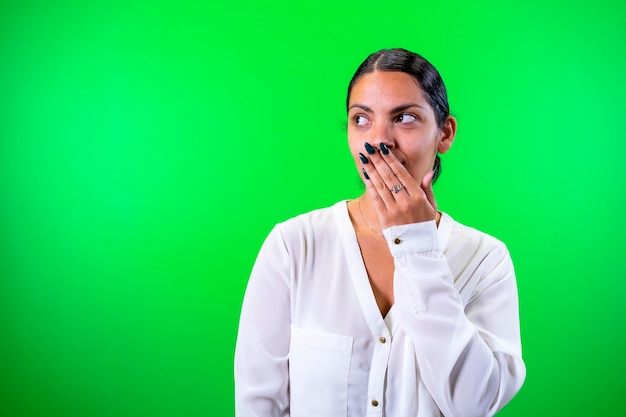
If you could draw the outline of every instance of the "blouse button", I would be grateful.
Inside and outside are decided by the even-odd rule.
[[[384,344],[385,342],[386,344],[386,338],[384,337],[380,337],[379,341]]]
[[[375,399],[371,401],[371,404],[375,407],[377,407],[379,403],[377,403],[379,402]]]
[[[394,241],[395,244],[399,244],[401,243],[401,239],[399,238],[395,238]]]

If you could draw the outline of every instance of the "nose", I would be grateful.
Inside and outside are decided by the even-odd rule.
[[[371,130],[372,135],[371,140],[375,148],[380,149],[380,144],[383,143],[389,148],[392,149],[395,147],[395,138],[393,130],[391,124],[379,122],[374,125],[374,129]]]

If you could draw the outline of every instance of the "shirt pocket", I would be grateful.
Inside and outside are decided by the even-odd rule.
[[[308,330],[300,328],[292,327],[289,358],[290,409],[291,417],[309,417],[313,416],[328,417],[345,417],[347,413],[348,378],[352,352],[353,341],[352,337]]]

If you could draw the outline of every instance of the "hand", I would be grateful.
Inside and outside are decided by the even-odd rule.
[[[366,143],[365,148],[369,157],[361,157],[367,192],[378,214],[380,224],[383,229],[393,226],[428,221],[436,219],[437,209],[432,186],[433,171],[429,171],[420,182],[416,181],[391,151],[382,143],[380,151],[376,151],[370,144]]]

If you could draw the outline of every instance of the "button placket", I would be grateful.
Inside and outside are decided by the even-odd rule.
[[[384,396],[384,390],[391,349],[390,336],[386,327],[379,328],[380,333],[375,339],[374,349],[370,371],[368,395],[368,417],[382,416],[383,412],[383,404],[382,399]]]

